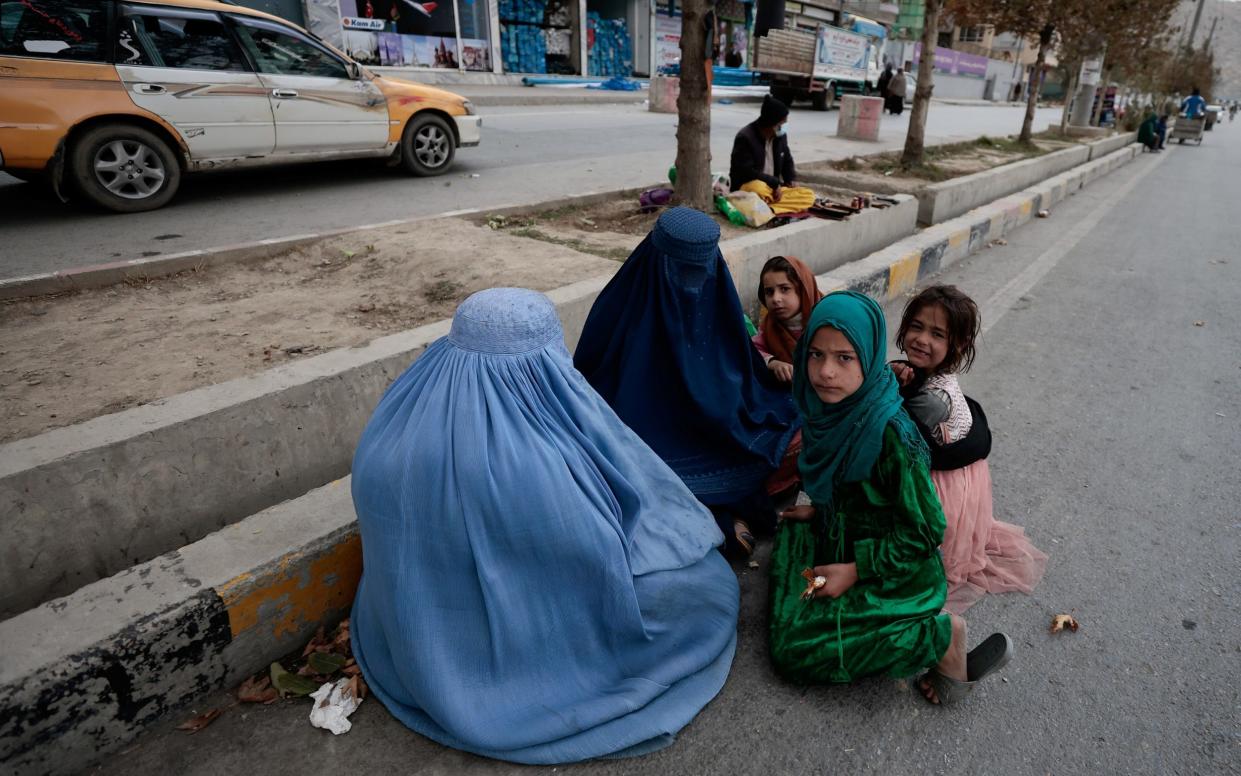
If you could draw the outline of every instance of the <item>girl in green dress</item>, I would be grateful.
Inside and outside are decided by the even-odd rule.
[[[928,449],[903,407],[896,380],[885,362],[886,329],[882,310],[874,300],[856,292],[836,292],[825,297],[814,309],[795,351],[793,394],[803,417],[804,448],[799,461],[804,487],[813,505],[790,508],[776,538],[771,567],[770,649],[776,669],[788,679],[802,683],[845,682],[876,673],[905,678],[930,667],[918,684],[922,693],[931,703],[952,702],[1012,656],[1011,639],[996,633],[967,655],[965,620],[942,611],[948,590],[939,551],[946,523],[928,472]]]

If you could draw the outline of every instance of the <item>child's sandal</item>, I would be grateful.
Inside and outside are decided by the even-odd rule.
[[[752,556],[754,550],[755,538],[751,532],[747,522],[737,519],[734,523],[734,535],[738,544],[743,551],[746,557]]]
[[[932,668],[917,681],[917,689],[930,704],[937,705],[949,705],[958,701],[971,692],[982,678],[1004,666],[1012,657],[1014,650],[1012,640],[1005,634],[996,632],[979,644],[967,654],[967,680],[963,681],[954,679],[943,674],[936,668]],[[924,681],[933,689],[938,700],[938,704],[927,697],[922,685]]]

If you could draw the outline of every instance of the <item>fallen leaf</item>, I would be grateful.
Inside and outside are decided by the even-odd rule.
[[[269,671],[272,685],[279,691],[282,696],[288,694],[296,696],[303,696],[308,695],[318,689],[318,684],[303,677],[290,673],[278,662],[272,662]]]
[[[351,655],[350,640],[350,621],[347,619],[342,621],[338,628],[337,632],[331,643],[333,651],[339,652],[347,655]]]
[[[1194,321],[1193,325],[1196,327],[1205,327],[1206,323],[1205,321],[1201,320],[1196,320],[1198,321]]]
[[[223,713],[223,709],[212,709],[177,726],[178,730],[186,731],[191,734],[198,732],[208,726]]]
[[[1075,633],[1078,629],[1079,625],[1075,618],[1067,614],[1054,615],[1051,627],[1051,633],[1056,633],[1067,629]]]
[[[346,659],[344,656],[336,653],[328,652],[314,652],[310,654],[307,665],[317,674],[328,676],[335,673],[345,666]]]
[[[314,651],[317,646],[326,643],[325,629],[324,626],[320,626],[313,637],[306,645],[303,651],[302,656],[304,657]]]
[[[239,701],[245,703],[271,703],[279,698],[279,692],[273,687],[269,676],[250,677],[238,688],[237,695]]]

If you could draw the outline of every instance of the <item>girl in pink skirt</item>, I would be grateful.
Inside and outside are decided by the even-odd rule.
[[[976,303],[954,286],[937,285],[927,288],[906,305],[895,342],[909,361],[893,363],[907,408],[932,450],[931,475],[947,521],[942,550],[949,588],[946,610],[959,615],[986,594],[1014,591],[1030,593],[1045,572],[1047,556],[1032,545],[1022,528],[993,518],[992,485],[987,459],[992,439],[981,407],[962,393],[957,376],[972,365],[981,321]]]

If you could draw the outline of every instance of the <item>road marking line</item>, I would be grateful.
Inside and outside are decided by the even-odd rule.
[[[981,331],[983,335],[1050,271],[1120,203],[1147,175],[1163,163],[1170,154],[1166,152],[1102,201],[1092,213],[1064,234],[1062,238],[1045,251],[983,304],[980,311],[985,322]]]

